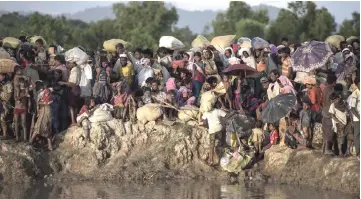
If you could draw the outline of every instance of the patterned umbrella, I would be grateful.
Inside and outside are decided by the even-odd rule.
[[[293,68],[294,71],[298,71],[309,72],[316,69],[323,67],[327,62],[329,59],[333,54],[330,44],[323,42],[316,41],[312,41],[300,47],[292,54],[291,59],[291,64]]]
[[[274,123],[278,121],[282,118],[286,116],[296,104],[296,96],[290,93],[286,94],[281,94],[273,98],[269,101],[264,109],[261,114],[262,121],[266,123]]]
[[[254,49],[263,49],[269,47],[269,43],[263,39],[258,37],[256,37],[252,39],[251,44]]]

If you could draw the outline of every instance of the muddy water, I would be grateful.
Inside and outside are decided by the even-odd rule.
[[[42,183],[30,187],[18,186],[7,186],[0,188],[0,198],[3,199],[350,199],[359,198],[337,192],[322,190],[318,190],[314,188],[303,186],[277,185],[267,184],[269,185],[251,185],[247,184],[237,185],[220,185],[202,181],[188,181],[184,182],[174,181],[166,182],[149,185],[128,185],[104,183],[102,184],[86,183],[53,185],[49,185]]]

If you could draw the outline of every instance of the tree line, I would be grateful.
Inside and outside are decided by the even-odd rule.
[[[117,3],[113,5],[113,11],[115,15],[115,19],[106,19],[91,23],[86,23],[82,21],[68,19],[63,16],[55,17],[38,13],[33,13],[26,16],[15,13],[11,13],[5,14],[0,17],[0,37],[10,36],[17,37],[25,34],[32,35],[40,35],[44,37],[48,44],[59,44],[66,48],[70,48],[79,45],[87,49],[92,50],[101,49],[104,41],[113,38],[119,38],[132,43],[132,47],[151,48],[156,48],[160,37],[164,35],[174,36],[184,42],[189,48],[192,41],[196,36],[188,27],[175,27],[179,17],[175,7],[167,8],[164,2],[130,2],[126,4],[122,3]],[[346,37],[360,35],[359,29],[360,17],[359,13],[354,12],[351,19],[343,21],[338,32],[336,32],[336,25],[334,17],[326,8],[317,8],[313,2],[290,2],[287,9],[281,9],[278,16],[275,21],[270,21],[267,10],[252,11],[250,6],[243,2],[230,2],[230,6],[225,12],[219,13],[209,26],[205,28],[204,35],[210,39],[215,36],[231,34],[237,34],[237,37],[248,37],[252,38],[258,36],[277,44],[281,41],[281,38],[286,36],[292,42],[300,42],[312,39],[324,40],[327,36],[338,33]],[[211,26],[213,31],[209,32]]]

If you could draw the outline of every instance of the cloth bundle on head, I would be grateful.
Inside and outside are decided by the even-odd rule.
[[[304,84],[315,85],[317,84],[316,78],[309,76],[304,79]]]
[[[125,54],[121,54],[120,53],[119,58],[127,58],[127,55]]]

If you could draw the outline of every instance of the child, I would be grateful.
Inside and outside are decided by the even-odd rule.
[[[118,83],[116,86],[117,91],[115,96],[113,97],[114,113],[114,117],[117,119],[123,119],[124,121],[124,112],[125,104],[127,100],[128,97],[128,93],[123,91],[125,90],[123,89],[122,88],[122,83]]]
[[[35,41],[35,44],[36,48],[34,49],[33,50],[36,56],[36,62],[40,63],[44,63],[42,62],[46,61],[46,52],[44,46],[43,48],[44,43],[42,39],[39,39]]]
[[[143,90],[143,96],[141,97],[142,101],[141,99],[141,105],[137,105],[140,107],[146,104],[152,103],[153,101],[151,97],[151,89],[147,87],[144,87]]]
[[[223,128],[223,127],[220,121],[220,118],[226,116],[226,112],[220,109],[213,109],[212,111],[204,113],[202,117],[203,121],[200,122],[199,125],[203,125],[204,124],[204,120],[207,120],[208,126],[208,131],[210,135],[210,154],[209,163],[210,165],[214,165],[215,163],[214,158],[214,154],[216,150],[217,145],[216,144],[216,140],[217,134],[220,134]]]
[[[307,99],[304,99],[303,104],[303,108],[300,112],[299,114],[300,122],[300,128],[301,132],[306,140],[306,145],[308,148],[312,148],[312,134],[311,129],[312,113],[310,109],[311,105],[311,101]]]
[[[223,84],[226,91],[226,93],[223,100],[228,106],[228,108],[232,110],[232,102],[231,98],[232,94],[232,90],[229,78],[227,75],[223,75]]]
[[[86,98],[85,103],[82,107],[79,113],[77,118],[78,122],[83,129],[86,133],[85,137],[89,142],[90,140],[90,131],[91,125],[89,119],[88,119],[90,114],[89,111],[95,107],[95,99],[92,97],[88,97],[90,98]]]
[[[255,147],[255,151],[257,155],[258,154],[261,152],[263,143],[265,139],[265,137],[263,133],[262,126],[263,126],[262,122],[258,120],[259,121],[256,121],[255,127],[256,128],[252,129],[252,133],[249,140],[253,146]]]
[[[26,81],[22,78],[19,78],[19,81],[15,88],[15,93],[14,97],[15,101],[14,116],[15,130],[16,140],[19,141],[19,117],[21,117],[21,123],[23,130],[24,137],[24,141],[28,140],[27,139],[27,123],[26,125],[28,109],[31,107],[31,102],[29,93]]]
[[[37,136],[42,136],[47,138],[48,142],[48,148],[51,152],[53,150],[52,143],[52,110],[51,108],[52,98],[50,89],[46,88],[45,88],[42,93],[41,99],[38,103],[37,109],[38,117],[34,127],[34,132],[30,140],[30,144],[32,144],[34,140]]]
[[[329,97],[329,100],[330,98],[332,104],[330,105],[329,112],[332,116],[332,120],[333,130],[337,135],[337,139],[339,156],[343,156],[342,150],[342,146],[346,141],[347,136],[347,132],[345,132],[345,128],[348,122],[347,119],[347,108],[346,104],[337,93],[333,92]]]
[[[279,134],[277,130],[277,127],[273,124],[269,123],[271,124],[268,124],[269,131],[271,132],[269,136],[270,136],[270,143],[263,148],[262,151],[263,152],[264,152],[268,149],[271,148],[272,145],[277,145],[279,141]]]
[[[178,103],[176,99],[177,95],[177,91],[175,90],[171,90],[167,92],[165,102],[170,105],[175,106],[173,107],[178,108]],[[164,119],[167,120],[174,121],[177,116],[177,113],[175,109],[171,108],[164,108],[165,110],[164,115]]]

